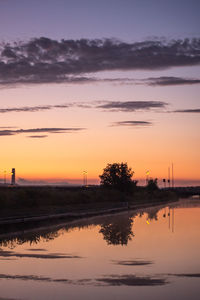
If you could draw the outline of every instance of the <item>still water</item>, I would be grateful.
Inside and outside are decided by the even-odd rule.
[[[46,224],[39,228],[15,228],[7,232],[0,233],[0,299],[117,299],[200,299],[200,200],[183,200],[166,206],[159,206],[136,211],[128,211],[113,215],[102,216],[64,224],[57,224],[50,227]]]

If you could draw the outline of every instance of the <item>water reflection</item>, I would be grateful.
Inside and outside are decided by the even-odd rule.
[[[137,216],[141,218],[146,214],[146,219],[150,221],[158,221],[158,214],[161,209],[163,212],[159,217],[168,219],[168,226],[171,231],[174,232],[174,208],[179,207],[196,207],[200,206],[200,202],[187,200],[182,203],[172,203],[166,207],[162,205],[154,207],[143,209],[136,211],[128,211],[124,213],[113,215],[97,217],[75,221],[68,223],[60,224],[57,222],[49,224],[48,221],[35,223],[12,225],[1,227],[0,234],[0,247],[7,247],[13,250],[17,245],[21,245],[28,242],[31,245],[37,244],[43,241],[47,242],[56,239],[62,234],[70,231],[76,228],[87,228],[96,226],[100,226],[99,232],[108,245],[119,245],[123,246],[128,244],[134,236],[133,228],[134,220]]]
[[[0,285],[1,294],[4,298],[33,299],[66,299],[66,294],[69,299],[117,299],[148,299],[180,299],[184,300],[191,299],[198,300],[200,273],[199,245],[200,237],[199,229],[200,223],[200,202],[188,201],[146,208],[135,211],[126,211],[121,213],[78,220],[68,223],[59,223],[60,221],[49,224],[44,222],[35,224],[26,224],[18,226],[0,229],[0,260],[1,264]],[[189,210],[184,207],[196,207]],[[176,232],[174,232],[174,223],[176,223]]]
[[[29,280],[33,281],[37,281],[58,283],[62,283],[76,285],[86,285],[105,286],[103,285],[110,286],[154,286],[163,285],[168,283],[166,279],[161,277],[155,276],[138,276],[129,274],[123,275],[114,275],[104,276],[100,278],[82,279],[73,280],[64,278],[61,278],[57,279],[48,277],[32,275],[16,275],[4,274],[0,274],[0,279],[5,279],[20,280],[29,281]]]
[[[50,231],[50,233],[48,229],[48,232],[42,233],[37,232],[29,233],[27,234],[22,231],[13,236],[10,236],[8,233],[8,236],[1,238],[0,239],[0,247],[7,247],[11,249],[14,249],[17,245],[21,245],[28,242],[31,245],[40,243],[42,241],[49,241],[54,239],[58,237],[61,234],[57,231]]]
[[[153,207],[155,208],[151,208],[151,209],[148,213],[148,218],[149,220],[153,220],[157,221],[158,219],[158,213],[160,210],[160,208]]]
[[[43,254],[33,253],[19,253],[12,251],[8,251],[0,249],[0,257],[8,257],[25,258],[30,258],[47,259],[53,259],[74,258],[81,258],[80,256],[68,254],[68,255],[61,253],[56,253],[58,254],[52,253]]]
[[[110,245],[127,245],[129,240],[130,242],[134,236],[132,229],[133,220],[133,216],[132,218],[122,215],[124,216],[120,216],[111,223],[104,223],[101,227],[100,231],[99,232],[103,234],[103,239],[106,240],[107,244]]]

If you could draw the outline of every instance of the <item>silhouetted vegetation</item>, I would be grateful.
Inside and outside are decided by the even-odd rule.
[[[176,194],[169,190],[161,190],[158,188],[157,179],[150,179],[148,182],[146,187],[137,186],[137,181],[133,181],[132,177],[134,173],[131,168],[128,167],[127,163],[120,163],[108,164],[100,176],[101,182],[100,186],[78,187],[63,187],[41,186],[0,186],[0,218],[4,217],[23,216],[32,216],[45,215],[59,213],[64,213],[76,211],[84,211],[105,209],[110,208],[123,207],[127,208],[131,206],[148,202],[156,202],[177,199]]]
[[[104,241],[105,239],[108,245],[127,245],[129,241],[133,239],[131,238],[135,236],[134,235],[132,231],[133,218],[132,218],[122,215],[113,222],[106,223],[101,225],[101,228],[99,232],[103,234]]]
[[[131,179],[134,173],[131,168],[128,167],[127,163],[119,163],[107,164],[106,168],[104,168],[103,173],[103,174],[99,176],[101,180],[100,184],[105,187],[113,188],[124,192],[130,192],[134,183],[135,183],[136,186],[136,182],[131,182],[133,181]]]
[[[155,179],[149,179],[147,183],[147,189],[150,193],[151,192],[155,191],[159,189],[158,187],[157,178]]]

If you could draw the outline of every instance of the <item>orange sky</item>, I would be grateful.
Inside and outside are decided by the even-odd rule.
[[[94,103],[101,100],[118,101],[160,100],[169,103],[166,110],[157,109],[145,111],[130,112],[114,111],[106,111],[102,109],[73,107],[62,109],[53,109],[49,111],[29,112],[16,112],[1,114],[1,126],[6,126],[22,128],[73,127],[86,128],[80,132],[64,133],[51,133],[45,138],[28,138],[29,134],[18,134],[11,136],[1,136],[1,175],[5,169],[9,172],[12,167],[16,168],[17,177],[23,178],[27,180],[64,180],[70,182],[71,178],[82,182],[82,172],[87,169],[89,181],[98,180],[98,176],[107,163],[118,162],[126,162],[135,172],[134,178],[144,179],[146,171],[149,170],[152,177],[167,178],[168,166],[174,163],[175,178],[186,180],[200,180],[200,171],[198,167],[200,163],[199,151],[200,147],[199,130],[199,119],[198,114],[171,113],[167,112],[182,107],[188,107],[187,100],[192,87],[164,87],[160,88],[140,86],[121,86],[100,83],[95,85],[91,84],[79,85],[47,85],[0,90],[0,96],[4,101],[3,107],[17,107],[67,103],[78,101],[84,103]],[[136,127],[126,126],[112,126],[113,123],[126,120],[136,120],[153,122],[151,126]],[[194,107],[197,102],[200,89],[195,86],[192,97]]]
[[[134,177],[144,183],[146,170],[150,170],[150,176],[161,179],[167,177],[169,167],[173,161],[176,184],[200,184],[200,121],[199,114],[200,76],[199,1],[184,1],[180,3],[176,1],[152,1],[148,4],[142,0],[126,1],[101,1],[62,1],[58,2],[45,0],[15,1],[0,1],[0,27],[5,29],[1,32],[0,47],[0,176],[0,184],[6,170],[8,182],[10,169],[15,167],[18,183],[42,180],[47,183],[56,181],[72,183],[82,183],[83,171],[87,171],[89,183],[99,183],[99,175],[108,163],[125,162],[135,171]],[[119,107],[112,108],[118,103]]]

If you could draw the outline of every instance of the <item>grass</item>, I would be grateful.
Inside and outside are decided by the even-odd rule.
[[[138,187],[130,193],[121,192],[117,190],[98,187],[91,187],[87,188],[79,187],[72,188],[66,187],[52,187],[48,186],[42,187],[23,187],[18,186],[14,187],[0,187],[0,217],[10,216],[20,214],[31,215],[41,213],[63,212],[77,210],[97,209],[111,207],[116,207],[125,202],[133,203],[141,203],[162,201],[169,200],[176,198],[175,194],[169,191],[155,190],[157,191],[148,191],[146,188]]]

